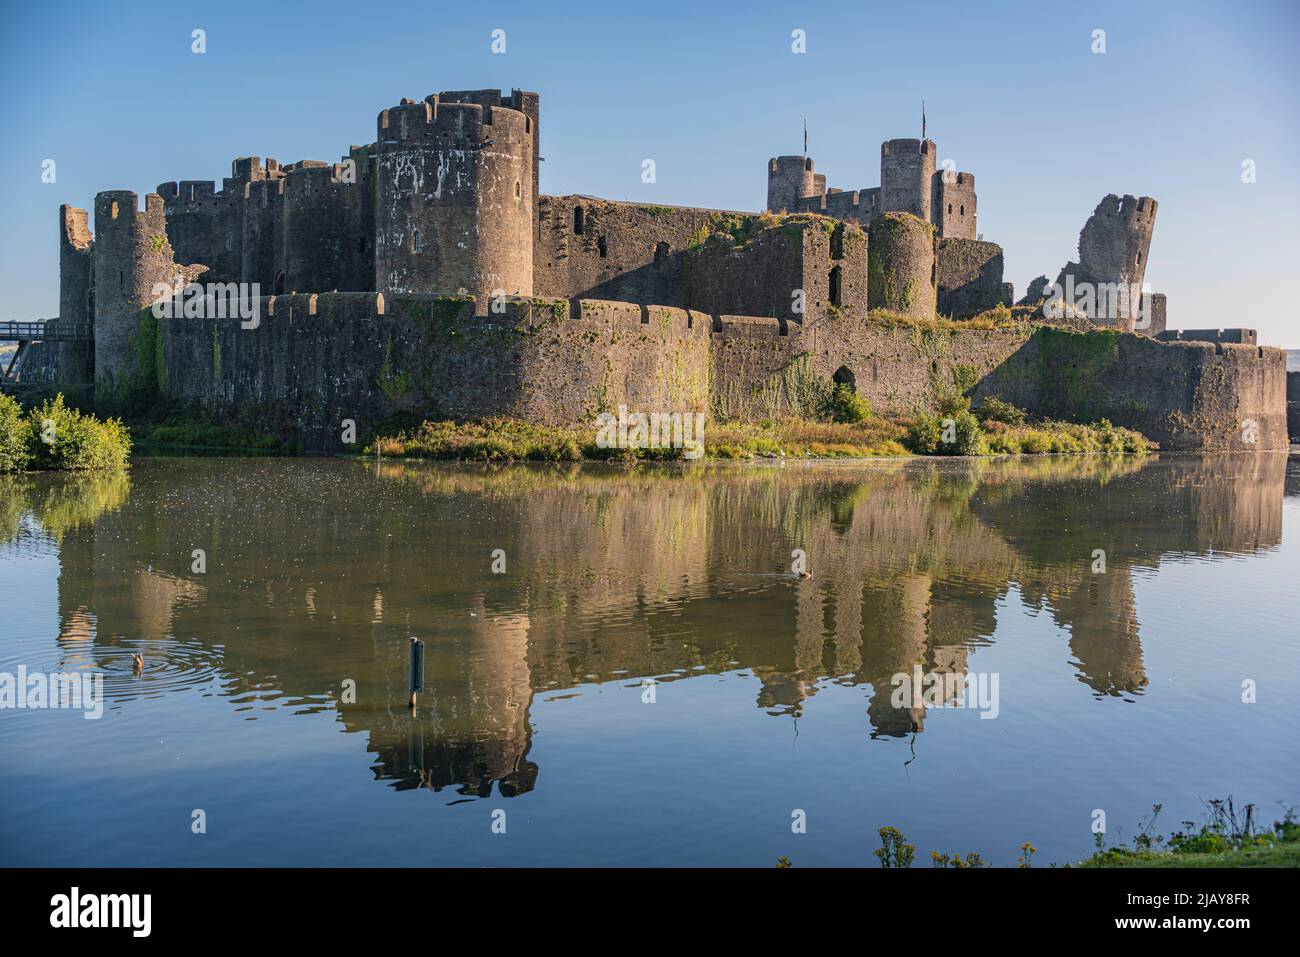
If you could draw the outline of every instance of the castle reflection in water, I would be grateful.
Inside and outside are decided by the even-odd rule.
[[[925,671],[962,674],[996,635],[998,607],[1010,593],[1069,633],[1063,661],[1096,696],[1135,697],[1148,685],[1132,577],[1174,555],[1214,558],[1278,547],[1287,482],[1285,455],[1129,459],[1065,458],[859,465],[711,466],[625,472],[608,468],[486,468],[315,460],[142,460],[128,478],[97,479],[44,476],[0,480],[0,536],[13,547],[54,547],[59,557],[59,654],[65,668],[103,667],[115,708],[150,694],[214,691],[239,711],[335,712],[347,732],[366,734],[375,776],[401,788],[451,786],[467,795],[516,794],[537,787],[539,767],[529,758],[533,699],[599,680],[640,687],[644,676],[666,681],[719,672],[747,672],[758,678],[757,706],[775,715],[798,715],[826,681],[869,687],[867,721],[872,735],[898,736],[924,730],[925,708],[894,709],[890,677],[920,664]],[[406,654],[411,634],[427,641],[425,690],[414,719],[407,707]],[[791,551],[805,549],[813,578],[790,575]],[[138,679],[118,666],[137,649],[150,665]],[[505,574],[491,573],[491,551],[506,552]],[[206,574],[193,573],[194,549],[204,549]],[[1092,573],[1095,549],[1105,551],[1106,573]]]

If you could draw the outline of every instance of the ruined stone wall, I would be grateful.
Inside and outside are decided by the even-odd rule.
[[[91,324],[94,318],[93,263],[93,239],[89,228],[87,211],[63,204],[60,208],[59,257],[60,277],[59,318],[65,325]],[[47,343],[52,365],[47,374],[47,381],[82,384],[94,382],[94,351],[92,342]]]
[[[800,391],[837,377],[852,383],[856,392],[869,400],[878,415],[907,416],[923,410],[934,410],[945,399],[976,388],[997,370],[1002,370],[1001,391],[1005,400],[1033,410],[1038,402],[1038,364],[1022,355],[1033,331],[1030,326],[985,330],[938,326],[931,328],[866,319],[859,315],[840,314],[802,327],[772,319],[724,316],[711,339],[715,413],[724,417],[759,418],[802,413]]]
[[[1300,372],[1287,372],[1287,386],[1286,390],[1288,431],[1293,442],[1300,443]]]
[[[1003,280],[1003,249],[997,244],[966,239],[943,238],[938,241],[936,266],[937,288],[937,311],[940,315],[956,318],[968,318],[1000,304],[1010,305]]]
[[[541,423],[590,423],[603,410],[704,411],[708,402],[709,318],[678,309],[609,302],[526,299],[507,300],[504,314],[477,317],[470,298],[339,293],[262,298],[257,328],[244,328],[233,320],[163,320],[158,324],[161,386],[165,397],[196,402],[219,417],[233,419],[251,428],[300,438],[309,448],[339,449],[343,419],[353,419],[363,440],[375,424],[401,411],[428,417],[476,417],[507,415]]]
[[[1166,330],[1154,337],[1162,341],[1190,341],[1257,345],[1257,330],[1245,328],[1228,328],[1222,329]]]
[[[1167,298],[1165,294],[1157,293],[1143,293],[1143,314],[1145,318],[1145,325],[1135,323],[1134,331],[1157,338],[1167,330]]]
[[[140,334],[140,309],[153,303],[156,283],[171,287],[179,271],[167,235],[164,201],[159,194],[147,194],[143,212],[137,208],[137,195],[131,191],[108,191],[97,194],[95,205],[95,240],[93,248],[95,303],[94,336],[96,406],[110,409],[137,389],[149,387],[140,377],[151,377],[153,336]]]
[[[534,259],[534,288],[539,297],[591,298],[686,307],[684,256],[691,244],[702,239],[718,211],[697,208],[657,206],[604,200],[580,196],[542,196],[539,204]]]
[[[1257,346],[1198,342],[1158,342],[1144,336],[1107,331],[1078,333],[1044,327],[1034,335],[1039,361],[1040,398],[1038,412],[1088,422],[1108,417],[1112,422],[1139,430],[1168,450],[1253,451],[1282,449],[1287,447],[1285,416],[1285,351]]]
[[[869,229],[868,301],[871,308],[881,308],[916,317],[930,317],[936,313],[936,286],[935,247],[933,228],[929,222],[908,213],[883,213],[873,221]]]
[[[282,293],[287,289],[284,250],[284,202],[285,178],[280,177],[250,183],[247,187],[248,196],[245,206],[241,232],[241,271],[242,281],[258,285],[263,294]]]
[[[1085,224],[1080,234],[1078,262],[1067,263],[1058,276],[1057,285],[1067,289],[1067,278],[1072,277],[1074,288],[1087,283],[1098,290],[1098,300],[1092,312],[1084,311],[1094,323],[1131,331],[1135,328],[1135,314],[1140,302],[1131,298],[1125,303],[1111,303],[1109,309],[1101,300],[1101,290],[1116,286],[1140,289],[1143,282],[1158,203],[1149,197],[1118,196],[1111,194],[1103,198]]]
[[[935,172],[933,179],[933,194],[932,219],[941,237],[976,241],[978,234],[976,221],[977,203],[974,175],[968,172],[955,172],[950,175],[952,180],[945,179],[945,171]]]
[[[806,323],[840,310],[858,314],[865,313],[867,300],[867,237],[857,225],[815,216],[781,220],[736,240],[730,234],[716,233],[686,256],[686,300],[688,307],[715,315],[727,314],[779,318]]]
[[[1146,337],[1103,330],[1082,333],[1027,325],[986,330],[947,326],[916,326],[839,315],[804,327],[772,319],[724,318],[712,337],[714,413],[725,417],[760,418],[799,413],[801,390],[836,377],[851,383],[879,414],[899,417],[937,408],[944,399],[965,393],[976,401],[993,395],[1040,416],[1091,423],[1102,418],[1142,432],[1168,450],[1266,451],[1286,448],[1285,354],[1281,350],[1241,345],[1185,342],[1163,344]]]
[[[373,286],[373,257],[361,223],[362,197],[368,198],[361,184],[345,181],[342,164],[304,163],[290,168],[284,180],[282,226],[284,289],[288,291],[367,291]],[[274,279],[272,284],[262,287],[265,293],[274,293]]]
[[[799,391],[807,374],[807,360],[802,358],[808,350],[804,327],[797,323],[776,318],[723,315],[715,321],[710,343],[711,387],[711,409],[713,416],[731,420],[767,419],[801,412]]]
[[[225,244],[220,222],[221,207],[232,198],[216,192],[214,181],[187,181],[159,183],[155,191],[164,199],[166,219],[166,232],[179,263],[208,265],[213,274],[225,261]]]
[[[223,179],[221,191],[217,191],[213,181],[190,180],[158,184],[156,191],[164,200],[167,236],[179,265],[205,265],[207,282],[241,282],[245,265],[244,242],[244,221],[252,184],[278,179],[283,175],[276,160],[269,157],[264,165],[260,157],[238,157],[232,163],[232,176]]]
[[[798,211],[811,212],[857,223],[865,228],[880,211],[880,187],[860,190],[842,190],[836,189],[801,200],[796,207]]]

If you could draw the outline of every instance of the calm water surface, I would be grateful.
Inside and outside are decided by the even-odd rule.
[[[0,711],[0,863],[68,865],[419,864],[744,865],[874,864],[879,826],[902,828],[925,864],[931,850],[974,852],[1005,866],[1032,840],[1041,864],[1089,854],[1093,809],[1105,809],[1112,839],[1129,836],[1157,801],[1165,834],[1217,796],[1255,802],[1268,822],[1300,799],[1300,589],[1300,464],[1278,456],[713,466],[631,472],[606,467],[500,469],[327,460],[139,459],[128,477],[0,476],[0,670],[102,672],[107,705],[100,721],[73,711]],[[997,718],[966,707],[893,707],[891,677],[920,665],[925,671],[998,678]],[[414,634],[427,642],[426,689],[414,718],[406,706],[406,642]],[[805,549],[813,578],[790,574],[791,550]],[[207,833],[191,833],[193,809],[206,812]],[[791,833],[795,808],[807,813],[806,834]],[[1242,703],[1245,679],[1257,682],[1257,704]],[[205,550],[206,574],[192,572],[193,549]],[[492,573],[493,549],[505,550],[505,573]],[[1093,574],[1095,549],[1105,551],[1106,572]],[[492,833],[496,811],[505,811],[506,834]]]

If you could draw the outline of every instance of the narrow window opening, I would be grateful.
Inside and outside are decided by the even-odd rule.
[[[412,247],[414,253],[421,253],[423,250],[422,234],[417,230],[413,232]]]
[[[950,216],[953,212],[953,204],[949,203],[947,211]]]
[[[517,198],[521,196],[521,186],[520,181],[517,180],[515,186],[515,194]]]
[[[365,254],[368,250],[368,238],[364,235],[360,237],[358,244],[358,251]]]
[[[582,235],[584,231],[584,212],[581,205],[574,206],[573,219],[573,231],[575,235]]]
[[[111,218],[114,219],[118,218],[119,212],[119,205],[115,200],[111,205]]]
[[[838,266],[831,269],[829,276],[829,297],[831,305],[837,307],[842,306],[841,288],[842,286],[842,268]]]
[[[598,238],[597,245],[598,251],[600,258],[607,258],[607,246],[606,239],[603,235]]]
[[[960,206],[960,216],[964,217],[964,204]]]

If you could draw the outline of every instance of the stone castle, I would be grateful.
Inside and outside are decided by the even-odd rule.
[[[546,422],[589,422],[601,409],[699,410],[734,419],[797,412],[801,379],[846,382],[885,414],[906,415],[956,392],[1000,397],[1042,414],[1110,419],[1142,430],[1168,448],[1285,447],[1285,354],[1256,346],[1250,330],[1166,333],[1164,297],[1148,294],[1106,315],[1082,310],[1082,328],[1108,327],[1103,341],[1026,322],[961,322],[1014,304],[1000,247],[977,232],[974,176],[939,163],[932,139],[893,139],[882,145],[878,188],[831,189],[806,155],[769,159],[766,211],[758,214],[539,193],[540,103],[536,92],[483,90],[439,92],[380,111],[374,143],[350,147],[339,163],[238,158],[223,183],[187,180],[160,184],[140,205],[133,191],[102,192],[95,198],[93,238],[86,210],[60,207],[60,326],[93,329],[86,340],[39,342],[24,361],[23,378],[66,386],[93,383],[95,404],[107,409],[140,391],[198,404],[210,413],[301,436],[311,447],[336,448],[341,418],[371,427],[400,412],[463,417],[510,414]],[[1062,269],[1057,283],[1142,287],[1157,206],[1149,197],[1107,196],[1079,237],[1079,261]],[[159,320],[151,307],[194,283],[207,288],[207,309]],[[223,291],[257,285],[250,321],[237,321],[222,306]],[[1051,293],[1043,276],[1020,303],[1040,308]],[[1237,439],[1244,418],[1257,422],[1254,442]],[[908,326],[938,315],[954,322]]]

